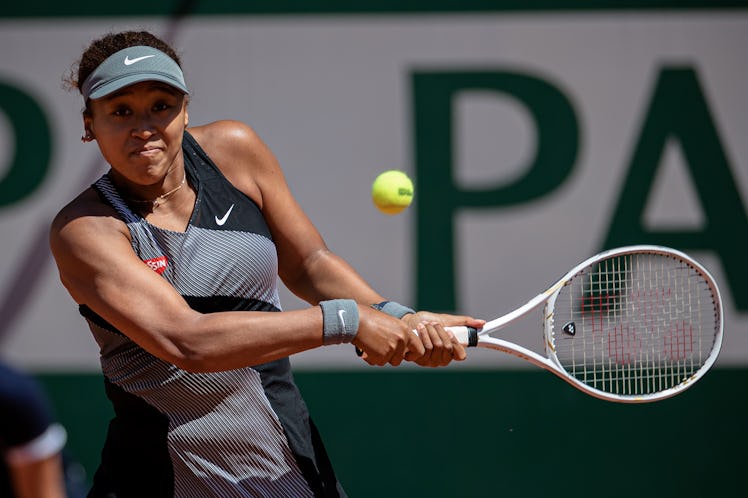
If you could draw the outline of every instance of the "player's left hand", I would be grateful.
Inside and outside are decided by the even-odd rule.
[[[466,316],[441,314],[420,311],[414,314],[405,315],[402,319],[413,329],[417,331],[425,350],[424,355],[416,356],[411,353],[406,354],[405,359],[422,366],[433,367],[446,366],[454,360],[463,361],[467,356],[464,346],[458,342],[453,333],[445,329],[446,326],[456,326],[460,325],[481,328],[486,322]]]

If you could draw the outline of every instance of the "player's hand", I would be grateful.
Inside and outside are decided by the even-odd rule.
[[[432,367],[446,366],[454,360],[459,361],[464,360],[467,356],[464,346],[459,343],[452,332],[446,330],[442,324],[435,322],[422,322],[417,325],[415,329],[424,347],[424,354],[420,356],[412,354],[406,355],[406,359],[412,361],[421,366]]]
[[[426,351],[421,357],[411,354],[405,358],[421,366],[434,367],[445,366],[454,361],[463,361],[467,356],[465,346],[459,343],[453,334],[444,328],[448,326],[466,326],[480,328],[485,324],[485,320],[480,320],[467,316],[457,315],[439,314],[423,311],[406,315],[401,319],[413,329],[417,331]]]
[[[394,366],[398,366],[405,359],[421,357],[425,354],[425,348],[420,338],[413,332],[413,328],[405,322],[390,316],[367,306],[359,306],[359,328],[353,343],[359,350],[363,351],[362,357],[368,364],[381,366],[389,363]]]

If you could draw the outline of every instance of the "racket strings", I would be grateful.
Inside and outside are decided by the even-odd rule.
[[[558,295],[554,309],[554,323],[564,325],[563,330],[573,330],[574,334],[554,331],[555,356],[570,375],[593,388],[613,394],[640,395],[655,393],[677,386],[692,377],[707,361],[713,346],[720,319],[713,289],[695,268],[674,257],[654,253],[618,255],[599,262],[578,273]]]

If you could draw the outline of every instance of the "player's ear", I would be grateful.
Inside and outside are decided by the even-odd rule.
[[[189,106],[191,99],[189,94],[184,95],[184,102],[185,124],[184,122],[185,128],[188,126],[189,122],[189,111],[188,113]]]
[[[92,141],[95,138],[92,131],[92,120],[89,114],[84,112],[83,117],[83,125],[84,133],[81,139],[84,143]]]

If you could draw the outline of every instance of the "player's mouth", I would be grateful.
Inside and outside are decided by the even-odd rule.
[[[160,147],[144,147],[134,151],[133,154],[137,156],[142,157],[148,158],[156,156],[163,151]]]

